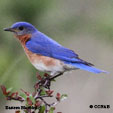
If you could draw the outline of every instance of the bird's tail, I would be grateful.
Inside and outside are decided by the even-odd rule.
[[[85,64],[79,63],[71,63],[71,65],[72,65],[76,68],[77,68],[91,72],[98,74],[99,73],[109,73],[107,71],[101,70],[96,68],[92,66],[89,66]]]

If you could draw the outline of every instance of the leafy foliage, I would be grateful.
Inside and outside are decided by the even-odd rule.
[[[50,85],[48,88],[48,84],[45,83],[50,82],[52,81],[48,81],[50,76],[48,74],[44,74],[43,77],[37,73],[36,76],[38,80],[34,86],[34,92],[32,93],[30,93],[22,89],[21,88],[21,92],[20,94],[17,92],[12,92],[12,88],[7,89],[4,85],[1,85],[1,89],[3,93],[3,94],[6,98],[8,100],[13,100],[23,102],[25,102],[25,108],[28,108],[23,110],[25,111],[23,112],[28,113],[36,113],[38,110],[38,113],[53,113],[55,109],[55,106],[60,102],[67,98],[67,95],[66,94],[62,94],[62,95],[59,93],[57,93],[55,97],[56,97],[56,102],[51,103],[51,104],[46,101],[45,98],[49,98],[54,97],[53,93],[54,91],[50,89]],[[22,113],[20,112],[22,111],[19,110],[15,111],[15,113]],[[61,113],[60,111],[59,113]],[[35,109],[32,109],[33,108]]]

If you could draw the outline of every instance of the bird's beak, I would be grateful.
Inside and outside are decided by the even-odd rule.
[[[4,32],[5,31],[15,32],[15,29],[11,28],[4,28]]]

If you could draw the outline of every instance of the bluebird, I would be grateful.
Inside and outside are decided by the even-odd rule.
[[[3,30],[13,32],[16,38],[19,39],[20,42],[28,58],[32,64],[37,70],[45,72],[49,72],[51,76],[53,76],[62,75],[63,73],[71,70],[80,69],[94,73],[98,74],[99,73],[106,73],[106,71],[95,68],[94,65],[79,58],[78,54],[77,54],[73,51],[61,45],[57,42],[52,39],[38,30],[31,24],[27,22],[15,22],[10,28],[6,28]]]

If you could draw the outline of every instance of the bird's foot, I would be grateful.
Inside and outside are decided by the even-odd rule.
[[[45,88],[50,89],[51,83],[51,82],[55,80],[55,78],[56,78],[62,75],[62,73],[61,73],[57,75],[52,77],[50,75],[46,74],[46,76],[40,80],[40,81],[36,83],[37,86],[41,86]]]
[[[38,79],[39,80],[35,85],[34,87],[37,87],[36,89],[40,88],[39,87],[43,87],[49,89],[50,89],[51,81],[51,76],[46,74],[46,77],[44,74],[44,77],[39,76]]]
[[[50,77],[48,77],[44,79],[44,84],[43,85],[45,88],[50,89],[51,84],[51,80]]]
[[[44,84],[43,84],[45,88],[50,89],[51,83],[51,82],[56,80],[54,79],[62,75],[64,73],[61,73],[57,75],[52,77],[50,76],[48,76],[48,77],[44,79]]]

